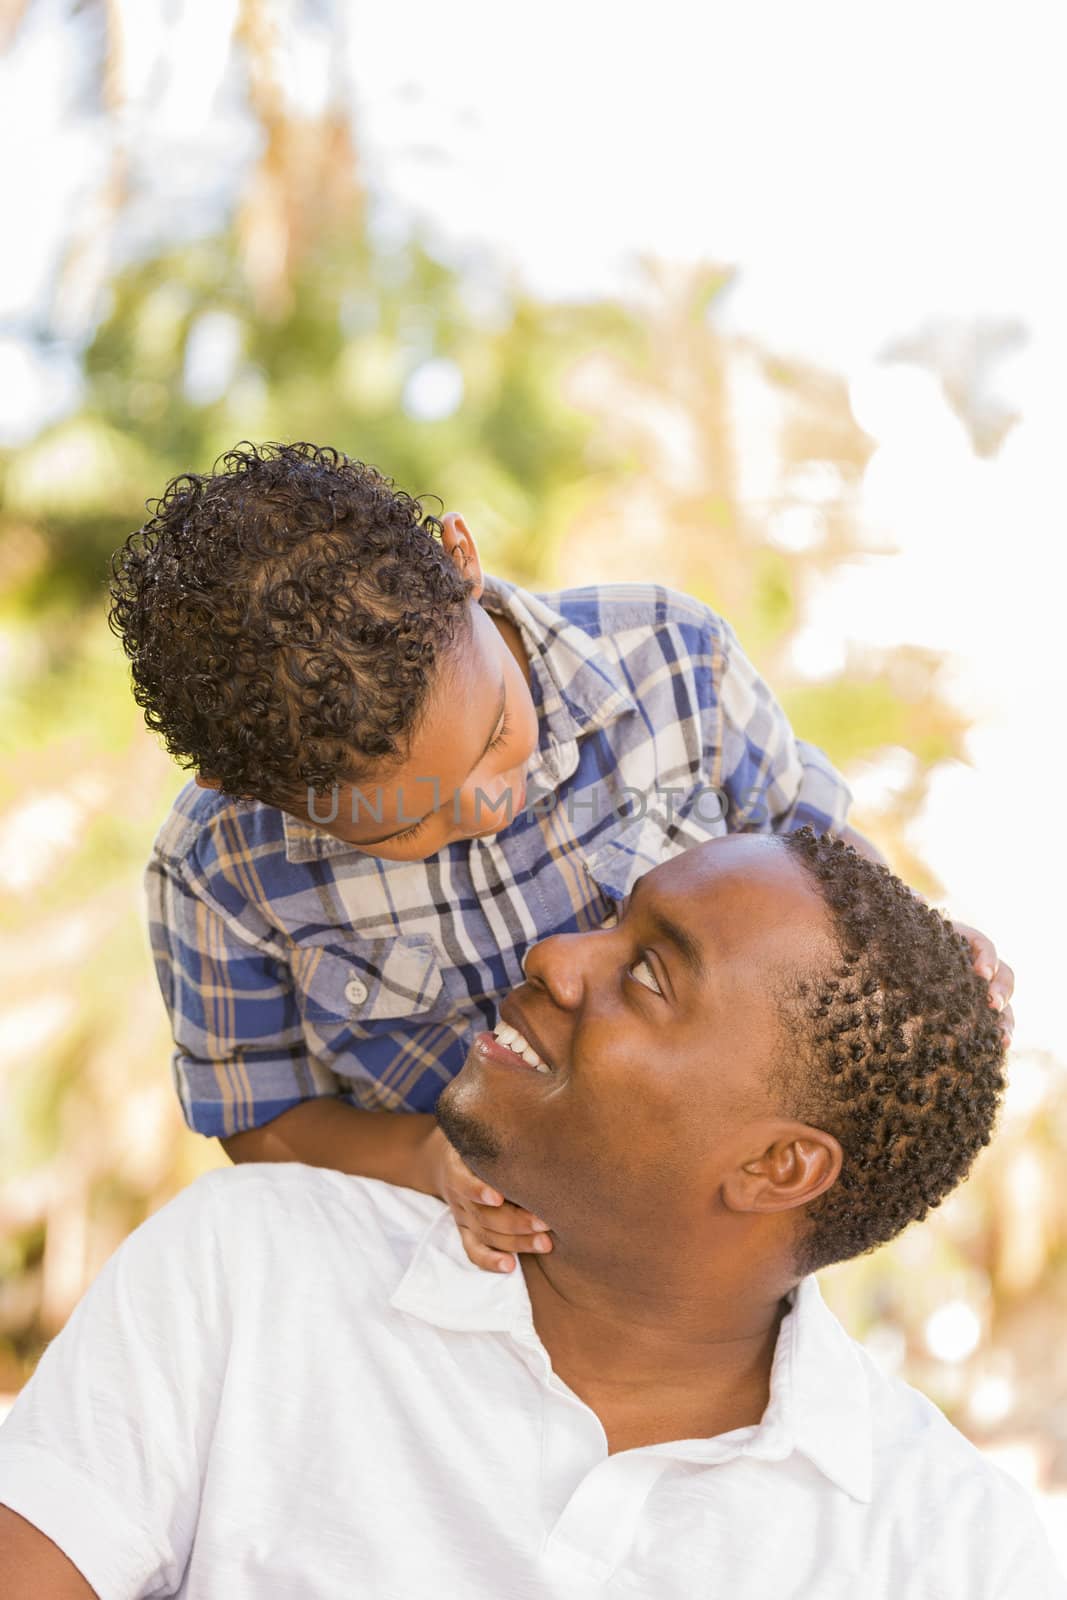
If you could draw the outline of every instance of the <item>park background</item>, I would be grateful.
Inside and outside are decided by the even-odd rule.
[[[174,473],[204,470],[237,439],[311,439],[375,464],[433,511],[462,510],[488,567],[530,588],[649,578],[692,592],[727,616],[804,736],[822,745],[853,784],[856,823],[935,904],[988,932],[1017,973],[1016,1030],[1000,1131],[961,1190],[887,1248],[819,1275],[825,1298],[878,1359],[932,1396],[956,1425],[1035,1493],[1067,1562],[1067,1091],[1055,907],[1062,874],[1055,805],[1067,776],[1059,727],[1066,675],[1057,646],[1063,538],[1061,381],[1067,352],[1066,249],[1055,200],[1067,130],[1053,7],[886,4],[623,5],[345,4],[339,0],[0,0],[0,122],[4,152],[0,297],[0,1396],[15,1394],[101,1264],[131,1229],[223,1154],[184,1127],[169,1075],[169,1035],[145,934],[140,871],[183,774],[145,730],[105,615],[108,558]]]

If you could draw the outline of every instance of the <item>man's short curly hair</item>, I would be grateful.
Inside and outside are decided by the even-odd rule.
[[[845,1156],[836,1182],[806,1208],[798,1239],[796,1270],[803,1275],[874,1250],[939,1204],[966,1176],[978,1151],[989,1142],[1003,1089],[1004,1040],[985,982],[975,972],[966,939],[886,868],[865,858],[843,842],[805,827],[782,838],[791,856],[809,875],[829,912],[841,963],[818,982],[802,979],[781,1001],[791,1050],[776,1071],[772,1088],[790,1116],[835,1135]]]
[[[184,474],[170,481],[142,528],[131,534],[112,560],[109,621],[132,664],[134,694],[149,727],[162,734],[170,754],[217,782],[223,794],[284,805],[340,782],[355,783],[405,761],[442,661],[470,623],[466,605],[475,584],[459,574],[440,543],[441,523],[373,467],[308,443],[254,445],[244,442],[222,456],[210,475]]]

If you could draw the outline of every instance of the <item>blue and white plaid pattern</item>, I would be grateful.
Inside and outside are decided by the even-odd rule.
[[[543,936],[602,926],[637,878],[656,864],[725,831],[839,830],[852,796],[822,752],[795,737],[778,703],[745,656],[730,626],[697,600],[659,585],[607,584],[536,595],[498,578],[487,578],[482,604],[516,623],[529,655],[541,739],[528,767],[527,807],[500,835],[450,844],[424,862],[378,860],[265,804],[227,799],[189,782],[157,837],[145,876],[153,957],[174,1033],[173,1077],[189,1127],[220,1137],[263,1124],[310,1096],[337,1095],[365,1109],[431,1111],[441,1089],[461,1069],[475,1032],[496,1022],[498,1002],[523,980],[522,959]]]

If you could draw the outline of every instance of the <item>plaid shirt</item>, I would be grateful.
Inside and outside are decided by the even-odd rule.
[[[607,584],[536,595],[498,578],[486,578],[482,604],[516,623],[528,653],[541,737],[527,768],[527,807],[497,836],[451,843],[425,861],[379,860],[266,804],[228,799],[191,782],[181,791],[155,842],[145,876],[153,958],[174,1034],[173,1077],[190,1128],[221,1137],[267,1122],[308,1097],[336,1094],[365,1109],[431,1111],[442,1087],[460,1071],[475,1033],[495,1023],[498,1002],[523,980],[523,956],[543,936],[601,927],[638,877],[662,860],[727,831],[839,830],[852,796],[822,752],[796,738],[780,707],[743,653],[730,626],[696,599],[655,584]]]

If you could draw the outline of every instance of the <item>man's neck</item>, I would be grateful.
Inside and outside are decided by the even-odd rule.
[[[558,1376],[597,1413],[608,1437],[610,1451],[679,1438],[708,1437],[759,1421],[768,1402],[770,1374],[781,1321],[789,1308],[783,1296],[793,1284],[783,1279],[780,1289],[748,1279],[741,1284],[717,1282],[710,1275],[697,1285],[659,1283],[635,1288],[636,1274],[624,1288],[577,1273],[553,1254],[547,1259],[525,1254],[519,1257],[530,1297],[534,1325]]]

